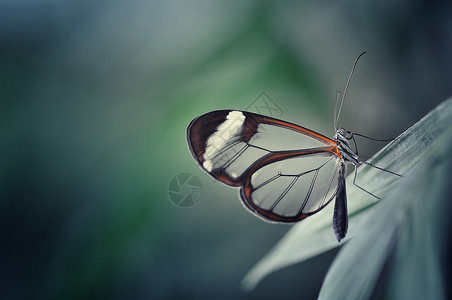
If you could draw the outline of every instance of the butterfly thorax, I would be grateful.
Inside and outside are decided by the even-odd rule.
[[[347,131],[342,128],[337,130],[334,139],[338,144],[338,148],[345,161],[347,161],[355,165],[358,165],[359,163],[358,155],[356,153],[350,146],[348,142],[347,135]]]

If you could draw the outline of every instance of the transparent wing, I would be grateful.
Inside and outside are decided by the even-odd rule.
[[[213,177],[229,185],[241,187],[243,179],[256,162],[265,157],[281,152],[293,150],[316,150],[320,149],[337,152],[337,146],[336,142],[320,134],[300,126],[268,117],[243,111],[224,110],[210,112],[195,119],[191,122],[187,130],[187,138],[190,151],[201,167]]]
[[[319,211],[335,198],[338,191],[339,170],[346,167],[342,159],[334,153],[325,151],[292,151],[265,157],[255,164],[244,180],[241,192],[242,201],[251,212],[267,220],[279,222],[296,222]]]

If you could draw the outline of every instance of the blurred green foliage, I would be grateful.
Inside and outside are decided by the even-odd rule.
[[[332,135],[332,104],[336,90],[343,88],[354,58],[363,50],[370,51],[355,73],[341,122],[348,129],[377,137],[394,137],[451,94],[452,60],[451,5],[444,2],[373,2],[215,1],[57,1],[0,1],[0,96],[1,164],[0,168],[1,272],[0,297],[6,299],[135,298],[207,298],[221,294],[224,298],[304,295],[308,298],[316,296],[334,252],[269,277],[251,294],[240,294],[239,282],[248,269],[280,238],[289,227],[268,224],[250,215],[241,207],[236,191],[217,184],[199,170],[188,151],[185,140],[185,130],[191,119],[210,110],[226,108],[245,109],[263,90],[283,109],[283,119]],[[180,172],[193,172],[204,184],[203,198],[194,208],[178,209],[167,199],[169,181]],[[361,148],[364,155],[371,156],[378,145],[364,143]]]

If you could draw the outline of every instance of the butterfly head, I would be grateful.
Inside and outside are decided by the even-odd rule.
[[[349,136],[351,133],[345,129],[343,128],[341,128],[337,130],[335,135],[334,138],[335,140],[340,141],[347,142],[348,139],[350,139],[350,136]]]
[[[334,138],[334,140],[338,143],[338,147],[341,153],[345,160],[352,163],[356,165],[359,163],[358,155],[357,154],[350,146],[348,142],[351,138],[352,140],[353,136],[352,132],[348,131],[343,128],[341,128],[336,131]]]

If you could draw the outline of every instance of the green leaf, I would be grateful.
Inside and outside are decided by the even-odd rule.
[[[354,243],[358,243],[361,237],[370,237],[370,246],[380,243],[379,248],[389,248],[394,242],[394,236],[390,234],[368,233],[369,227],[373,229],[373,224],[366,225],[375,213],[385,225],[388,218],[395,218],[392,215],[388,216],[385,212],[373,213],[388,205],[394,205],[394,198],[400,198],[410,181],[413,172],[417,174],[413,168],[421,162],[426,160],[430,161],[432,154],[445,149],[445,138],[451,136],[452,120],[452,98],[443,103],[381,150],[368,161],[388,170],[394,171],[407,177],[401,178],[364,165],[358,169],[357,183],[373,193],[380,196],[383,200],[378,202],[371,196],[358,189],[352,184],[353,174],[347,178],[347,186],[349,217],[349,228],[347,236],[342,242],[348,241],[362,231],[367,233],[356,237]],[[287,234],[258,264],[251,269],[242,281],[243,288],[249,290],[253,288],[263,278],[270,273],[287,266],[301,262],[338,246],[332,228],[333,205],[329,205],[317,214],[295,225]],[[336,286],[325,281],[322,297],[327,298],[331,295],[338,296],[334,289],[328,290],[329,285]],[[378,253],[371,262],[380,267],[384,259],[384,253]],[[352,243],[344,247],[344,250],[353,247]],[[369,256],[369,249],[362,255]],[[355,253],[348,257],[353,260]],[[346,264],[353,264],[349,260]],[[363,265],[367,268],[367,262]],[[344,278],[341,274],[338,278]]]
[[[387,261],[390,261],[389,279],[386,284],[385,299],[445,299],[441,265],[448,267],[441,262],[442,249],[450,234],[449,227],[442,223],[450,218],[450,183],[449,172],[452,166],[452,128],[449,128],[435,140],[435,149],[429,153],[426,160],[419,164],[407,175],[407,179],[389,196],[371,212],[361,227],[363,234],[359,234],[344,247],[332,265],[326,277],[320,293],[319,299],[367,299],[371,295]]]

